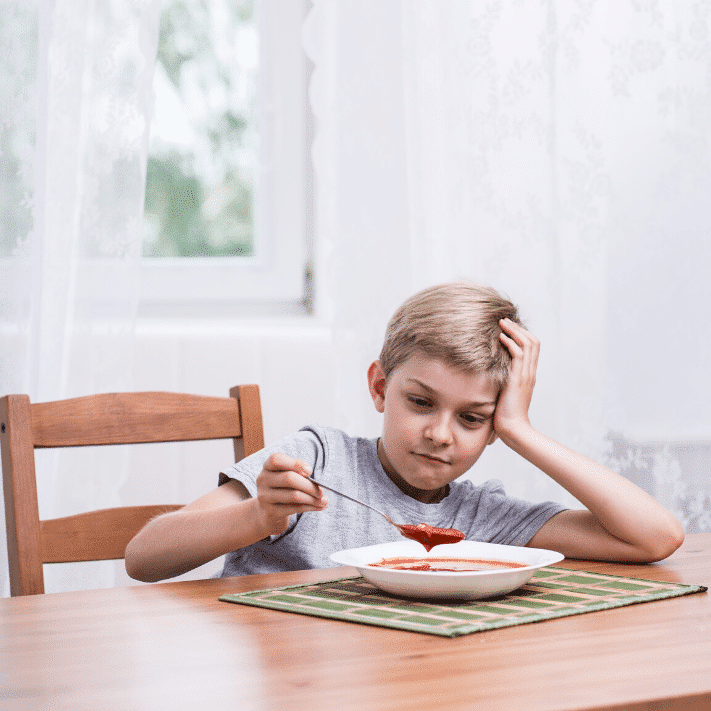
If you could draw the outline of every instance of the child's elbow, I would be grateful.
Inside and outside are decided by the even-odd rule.
[[[141,571],[135,564],[132,560],[127,557],[124,559],[126,572],[131,579],[136,580],[143,582],[148,582],[143,580],[142,581]]]
[[[124,557],[124,561],[126,572],[130,578],[143,582],[158,582],[152,573],[151,568],[144,563],[139,547],[135,542],[135,537],[127,546]]]
[[[163,578],[149,568],[144,567],[130,559],[126,557],[125,562],[126,571],[129,577],[135,580],[146,583],[152,583],[161,581]]]
[[[683,543],[685,539],[685,534],[683,528],[676,518],[667,531],[657,537],[650,551],[649,562],[658,562],[667,558],[673,554]]]
[[[124,561],[126,572],[130,578],[144,582],[143,576],[140,563],[137,561],[137,557],[127,548],[124,559]]]

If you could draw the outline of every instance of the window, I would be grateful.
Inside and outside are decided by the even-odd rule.
[[[141,308],[142,315],[164,315],[235,314],[235,305],[250,302],[250,312],[303,308],[309,268],[305,197],[308,192],[306,63],[300,41],[305,5],[297,0],[261,2],[257,0],[164,0],[154,83],[155,103],[148,160],[144,224],[144,251]]]

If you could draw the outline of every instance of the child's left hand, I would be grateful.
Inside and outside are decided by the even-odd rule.
[[[521,326],[506,319],[499,321],[502,331],[500,339],[512,356],[508,382],[499,395],[493,422],[495,432],[504,443],[569,492],[585,508],[565,510],[550,518],[525,545],[533,547],[559,551],[569,558],[639,562],[651,562],[663,559],[679,547],[684,539],[684,532],[678,520],[649,495],[624,477],[547,437],[533,428],[529,422],[528,411],[534,388],[540,344],[538,339]]]
[[[508,381],[499,396],[494,416],[494,430],[505,443],[508,435],[523,427],[530,427],[528,412],[536,380],[536,373],[540,344],[539,340],[523,327],[508,319],[502,319],[499,323],[502,329],[500,339],[512,356]]]

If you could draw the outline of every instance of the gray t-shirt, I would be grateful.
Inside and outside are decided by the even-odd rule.
[[[447,496],[440,503],[426,504],[405,495],[387,476],[377,455],[377,440],[351,437],[338,429],[310,426],[221,471],[220,485],[231,479],[239,480],[253,497],[257,495],[256,480],[267,457],[275,451],[303,460],[312,467],[315,478],[384,512],[397,523],[423,523],[436,527],[459,529],[469,540],[524,546],[545,522],[565,508],[553,502],[534,504],[506,496],[501,482],[492,480],[476,487],[471,481],[452,482]],[[250,574],[332,567],[336,565],[328,556],[336,551],[380,543],[402,540],[399,532],[380,515],[326,490],[329,503],[325,510],[294,515],[286,532],[230,553],[226,557],[221,577]]]

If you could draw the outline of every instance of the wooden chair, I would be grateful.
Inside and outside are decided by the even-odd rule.
[[[219,439],[233,439],[236,461],[263,448],[264,442],[259,389],[257,385],[241,385],[230,389],[230,398],[210,397],[163,392],[147,392],[102,394],[52,402],[32,403],[27,395],[8,395],[0,399],[0,436],[11,592],[12,596],[44,593],[43,563],[51,563],[122,559],[128,542],[154,515],[182,508],[178,505],[133,506],[101,510],[50,520],[39,520],[34,452],[35,448],[46,448]]]

